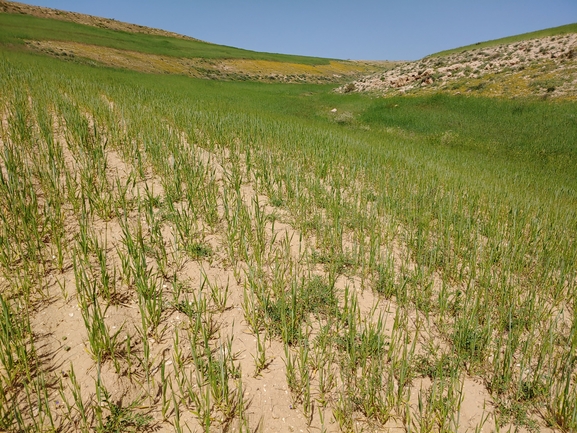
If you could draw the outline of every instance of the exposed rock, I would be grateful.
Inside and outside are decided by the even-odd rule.
[[[525,94],[545,95],[552,84],[542,86],[535,82],[539,75],[546,76],[543,80],[562,80],[556,85],[555,97],[566,97],[577,98],[577,87],[574,82],[577,77],[577,34],[568,34],[558,36],[533,39],[521,42],[465,51],[441,57],[427,57],[418,61],[402,63],[386,72],[371,75],[354,82],[346,84],[335,90],[339,92],[376,92],[382,94],[402,94],[417,89],[451,87],[467,80],[487,80],[495,78],[523,81]],[[491,95],[518,96],[517,94],[507,94],[507,89],[493,89]],[[489,91],[476,83],[466,91]],[[541,70],[541,64],[545,69]]]

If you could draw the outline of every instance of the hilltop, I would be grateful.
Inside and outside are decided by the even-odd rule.
[[[200,41],[198,39],[172,32],[140,25],[123,22],[113,19],[99,17],[90,15],[44,7],[9,1],[0,0],[0,12],[11,14],[20,14],[33,16],[43,18],[47,18],[112,30],[151,35],[163,36],[191,40]]]
[[[371,92],[388,96],[404,94],[443,92],[454,94],[473,94],[485,96],[519,97],[524,96],[554,97],[568,99],[577,99],[577,26],[565,26],[556,31],[545,31],[527,34],[527,38],[514,37],[448,51],[426,57],[418,61],[402,63],[383,73],[375,73],[341,87],[337,90],[344,93],[353,92]]]

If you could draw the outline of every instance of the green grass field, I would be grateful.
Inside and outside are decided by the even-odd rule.
[[[276,431],[287,428],[326,431],[382,431],[395,427],[407,432],[577,430],[577,394],[575,354],[577,347],[577,121],[575,103],[528,99],[507,100],[443,95],[378,98],[361,94],[337,94],[327,85],[210,81],[177,76],[147,74],[68,62],[12,48],[23,38],[93,38],[100,43],[180,55],[195,45],[162,44],[162,40],[25,17],[1,16],[0,89],[0,431]],[[206,56],[229,55],[225,48],[201,43]],[[29,26],[11,26],[22,18]]]

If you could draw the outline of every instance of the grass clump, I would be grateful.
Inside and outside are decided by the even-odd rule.
[[[107,407],[110,412],[106,417],[103,425],[96,428],[97,433],[113,433],[134,432],[149,431],[153,420],[153,417],[149,415],[144,415],[134,411],[138,405],[138,402],[134,402],[127,406],[123,407],[121,402],[115,403],[107,401]]]

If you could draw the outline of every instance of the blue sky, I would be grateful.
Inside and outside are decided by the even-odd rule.
[[[177,32],[215,43],[259,51],[348,59],[397,60],[414,60],[435,52],[486,40],[577,22],[577,0],[346,0],[97,0],[19,0],[26,3],[90,14]]]

